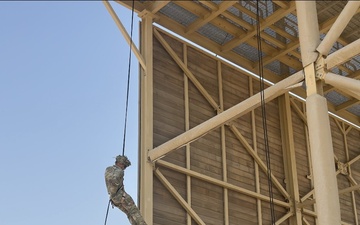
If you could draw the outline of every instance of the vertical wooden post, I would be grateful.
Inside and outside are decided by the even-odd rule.
[[[310,144],[312,159],[315,194],[316,205],[319,224],[337,225],[341,222],[339,198],[337,181],[335,171],[335,165],[333,155],[333,149],[326,99],[322,95],[314,94],[306,98],[308,124],[310,140]]]
[[[139,184],[139,199],[140,209],[143,216],[148,225],[153,225],[153,171],[152,164],[148,159],[148,151],[153,148],[153,25],[152,27],[153,18],[151,13],[145,13],[140,15],[142,19],[141,28],[141,51],[146,63],[146,72],[142,69],[140,72],[140,125],[139,129],[140,131],[140,150],[139,155],[140,159],[139,170],[141,175]]]
[[[184,73],[184,96],[185,110],[184,108],[185,113],[184,118],[185,116],[185,131],[188,131],[190,128],[190,114],[189,109],[190,111],[189,94],[189,80],[186,74]],[[192,177],[188,175],[186,176],[187,194],[187,202],[190,207],[192,204],[191,178]],[[190,170],[191,168],[191,161],[190,156],[191,158],[190,149],[190,144],[186,144],[186,168]],[[187,46],[184,42],[183,45],[183,60],[186,67],[187,65]],[[188,212],[187,215],[187,225],[191,225],[192,224],[192,220],[191,216]]]
[[[281,128],[281,134],[284,158],[283,156],[284,163],[286,183],[286,189],[291,197],[291,201],[295,216],[289,217],[290,225],[302,225],[302,216],[301,209],[298,208],[297,205],[300,201],[298,182],[296,164],[296,159],[294,142],[292,121],[290,103],[290,98],[288,92],[278,98],[279,104],[279,108]]]
[[[228,178],[227,171],[227,167],[226,146],[226,140],[225,129],[225,125],[221,125],[220,129],[221,135],[221,147],[222,163],[223,181],[227,183],[227,176]],[[223,82],[222,73],[222,64],[220,60],[217,60],[217,69],[219,93],[220,112],[223,112],[224,110]],[[228,190],[227,188],[223,188],[224,192],[223,194],[224,200],[224,225],[229,225],[229,207]]]
[[[253,109],[251,112],[251,122],[252,132],[253,148],[256,153],[258,152],[257,146],[256,125],[256,117],[255,112]],[[260,178],[259,169],[259,165],[257,164],[255,158],[253,161],[255,168],[255,185],[256,193],[261,193]],[[263,224],[262,213],[262,200],[258,198],[256,199],[257,205],[257,221],[258,225],[262,225]],[[254,95],[253,78],[249,76],[249,96],[253,96]]]
[[[302,58],[305,74],[307,93],[306,105],[307,109],[307,118],[312,159],[316,206],[317,216],[319,224],[336,225],[341,224],[340,207],[337,182],[335,171],[335,166],[333,158],[333,150],[331,132],[326,98],[321,95],[322,91],[322,86],[316,81],[315,72],[315,61],[318,54],[315,49],[319,44],[319,32],[317,20],[316,1],[296,1],[297,15],[299,23],[299,34]]]

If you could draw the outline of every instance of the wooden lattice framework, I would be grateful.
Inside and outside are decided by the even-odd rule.
[[[269,198],[263,138],[262,116],[260,110],[259,80],[249,72],[256,72],[256,64],[229,51],[244,42],[250,45],[254,44],[254,30],[249,29],[220,46],[206,40],[202,40],[197,31],[208,23],[216,24],[228,32],[232,32],[222,19],[230,17],[229,7],[241,8],[241,1],[224,1],[216,4],[211,1],[136,1],[135,8],[142,20],[140,50],[133,48],[141,66],[140,83],[140,208],[148,224],[225,224],[270,224]],[[342,109],[358,104],[360,87],[357,70],[352,71],[343,63],[360,53],[359,39],[349,44],[340,34],[353,15],[357,15],[360,3],[349,2],[340,14],[320,24],[313,23],[319,14],[314,1],[299,2],[273,1],[279,9],[262,21],[262,30],[271,26],[283,17],[296,11],[299,36],[287,45],[267,36],[262,40],[267,47],[263,50],[271,52],[270,43],[280,45],[275,54],[263,58],[266,66],[275,58],[299,72],[277,76],[268,70],[265,75],[275,85],[268,85],[265,94],[271,162],[276,224],[359,224],[360,206],[359,196],[360,164],[360,133],[358,116]],[[159,12],[171,2],[200,15],[198,19],[182,30]],[[153,25],[154,21],[218,54],[207,53]],[[348,101],[336,106],[323,97],[324,93],[335,89],[349,97]],[[108,2],[104,2],[124,36],[129,42],[129,37]],[[328,71],[333,67],[349,71],[346,78]],[[345,47],[329,55],[330,49],[335,41],[341,42]],[[352,124],[328,113],[328,109],[349,120]],[[199,5],[207,6],[208,15],[200,9]],[[322,32],[328,32],[321,42],[319,37]],[[132,1],[118,1],[128,7]],[[222,60],[218,55],[231,61]],[[299,62],[293,61],[298,56]],[[302,54],[296,49],[300,47]]]

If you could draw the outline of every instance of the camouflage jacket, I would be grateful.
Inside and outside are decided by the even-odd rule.
[[[106,168],[105,175],[105,179],[107,190],[110,196],[111,197],[112,197],[116,194],[119,189],[123,189],[123,186],[124,172],[121,168],[115,165],[114,165]]]

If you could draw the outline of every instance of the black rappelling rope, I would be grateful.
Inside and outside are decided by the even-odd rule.
[[[128,107],[129,97],[129,86],[130,82],[131,64],[131,50],[133,42],[132,38],[133,34],[133,26],[134,10],[134,6],[135,0],[132,0],[132,5],[131,24],[130,38],[129,51],[128,69],[127,84],[126,101],[125,116],[124,120],[123,143],[122,154],[124,157],[125,150],[125,146],[127,122]],[[109,200],[106,213],[104,225],[108,224],[107,223],[107,220],[111,199],[109,199]]]
[[[265,150],[266,154],[267,174],[268,183],[269,189],[270,204],[271,216],[271,225],[275,225],[276,220],[275,215],[274,205],[273,188],[272,190],[273,186],[271,175],[271,166],[270,155],[268,138],[267,127],[266,109],[265,105],[265,101],[264,90],[265,90],[264,83],[263,66],[262,55],[261,36],[260,19],[260,15],[259,0],[257,0],[256,9],[257,14],[256,12],[257,27],[256,25],[257,33],[258,56],[259,63],[258,64],[259,68],[260,82],[261,107],[262,113],[262,119],[264,134]]]
[[[129,86],[130,82],[131,64],[131,58],[132,54],[131,50],[133,42],[132,38],[133,34],[133,27],[134,9],[134,3],[135,1],[134,0],[132,1],[132,5],[131,24],[130,39],[129,50],[129,54],[128,69],[127,84],[126,103],[125,115],[124,122],[124,129],[123,134],[124,132],[123,139],[123,143],[122,154],[124,157],[125,150],[125,146],[127,122],[128,107],[129,97]]]
[[[107,221],[108,214],[111,201],[110,199],[109,199],[107,208],[106,213],[104,225],[106,225]]]

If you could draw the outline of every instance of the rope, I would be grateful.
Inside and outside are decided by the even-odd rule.
[[[104,225],[106,225],[107,221],[108,214],[111,200],[109,198],[109,200],[106,213]]]
[[[276,220],[275,215],[274,204],[273,189],[273,185],[271,177],[271,164],[269,146],[267,129],[267,125],[266,110],[265,103],[264,88],[265,90],[264,83],[263,67],[262,54],[261,36],[260,19],[260,15],[259,0],[257,0],[256,8],[257,14],[256,12],[257,27],[256,25],[257,33],[258,56],[259,64],[260,86],[261,104],[262,118],[262,119],[264,134],[265,149],[267,170],[268,171],[267,175],[269,190],[270,203],[271,217],[271,225],[275,225]]]
[[[124,121],[123,143],[122,154],[124,157],[125,149],[125,143],[126,137],[127,123],[128,107],[129,97],[129,93],[131,66],[131,49],[133,42],[132,38],[133,36],[133,32],[134,4],[135,0],[133,0],[132,3],[131,25],[130,38],[129,53],[128,68],[127,83],[126,102],[125,114]],[[111,201],[111,199],[109,199],[109,200],[106,213],[104,225],[108,224],[107,223],[108,214]]]
[[[128,71],[127,80],[127,84],[126,101],[126,105],[124,123],[124,128],[123,135],[124,133],[123,140],[122,155],[124,155],[125,151],[125,142],[126,138],[127,122],[128,109],[129,95],[129,90],[131,67],[131,62],[132,50],[131,50],[133,42],[132,38],[133,36],[133,27],[134,9],[134,4],[135,0],[133,0],[132,2],[132,6],[131,23],[130,39],[129,52]]]

